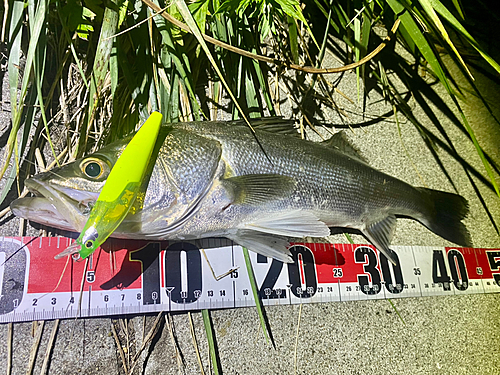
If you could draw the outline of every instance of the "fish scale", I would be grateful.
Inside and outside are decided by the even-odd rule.
[[[211,131],[204,128],[205,136],[219,140],[224,145],[222,157],[227,161],[236,175],[241,175],[257,173],[279,173],[297,178],[302,197],[310,197],[297,202],[296,206],[308,204],[312,207],[311,197],[315,198],[315,202],[327,202],[327,207],[319,207],[319,209],[328,209],[356,215],[361,213],[367,202],[367,198],[373,198],[369,202],[375,207],[394,206],[399,200],[392,198],[394,193],[403,192],[398,198],[412,193],[416,195],[410,186],[392,178],[360,163],[348,158],[332,149],[327,149],[317,144],[294,139],[285,139],[281,136],[270,135],[262,136],[262,132],[257,132],[257,136],[274,165],[271,165],[254,140],[250,132],[240,128],[238,134],[234,131],[229,131],[230,136],[223,132],[222,125]],[[376,194],[378,186],[383,186],[384,179],[398,186],[393,186],[392,194],[380,196]],[[293,167],[293,161],[302,162],[303,172]],[[401,200],[408,207],[412,203]],[[245,137],[241,136],[241,132],[245,132]]]

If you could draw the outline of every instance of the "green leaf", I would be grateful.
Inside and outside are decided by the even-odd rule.
[[[268,334],[260,299],[258,293],[258,287],[255,278],[251,262],[247,248],[243,247],[242,246],[246,266],[249,279],[253,294],[254,300],[257,310],[262,329],[267,343],[269,342]]]
[[[189,4],[188,7],[190,10],[193,17],[201,30],[205,30],[206,24],[206,19],[208,11],[209,0],[198,0],[194,2]]]
[[[169,115],[168,122],[179,122],[179,90],[180,80],[179,73],[175,72],[172,74],[173,80],[172,85],[172,89],[170,97],[170,111],[166,113]]]
[[[209,311],[205,309],[202,310],[202,315],[205,329],[209,348],[210,357],[215,375],[222,373],[217,356],[217,352],[215,342],[215,336],[213,331],[212,324]]]
[[[301,21],[307,24],[307,22],[304,17],[299,7],[299,2],[296,0],[274,0],[288,16],[292,17]]]
[[[271,115],[272,116],[276,116],[275,111],[271,98],[269,90],[269,86],[267,81],[261,68],[258,61],[252,60],[252,63],[254,67],[259,85],[263,93],[264,99],[266,103],[266,105]]]
[[[451,90],[443,70],[431,46],[424,36],[419,27],[408,11],[396,0],[386,0],[396,14],[398,14],[405,29],[426,60],[433,71],[449,92]]]
[[[24,5],[23,1],[14,1],[12,5],[11,16],[11,21],[9,29],[10,34],[9,39],[11,46],[9,54],[8,67],[11,110],[12,121],[18,112],[17,102],[17,98],[20,63],[22,28],[22,18],[24,9]]]
[[[164,65],[170,63],[165,59],[171,59],[180,76],[182,79],[182,83],[189,94],[191,105],[193,109],[193,114],[198,122],[201,118],[200,116],[201,110],[192,85],[192,77],[189,68],[189,59],[182,60],[178,55],[179,46],[174,40],[173,29],[168,26],[164,18],[157,16],[153,18],[162,38],[162,44],[169,49],[170,53],[161,54],[160,58],[161,58]],[[158,5],[156,0],[152,1]]]
[[[214,14],[219,15],[225,13],[229,13],[229,16],[231,16],[231,12],[239,16],[238,17],[242,18],[247,9],[254,1],[252,0],[225,0],[220,6],[216,8],[216,10]]]
[[[438,0],[428,0],[437,12],[456,30],[463,36],[467,39],[467,40],[496,71],[500,74],[500,65],[494,60],[490,56],[479,44],[466,30],[463,26],[443,4]]]
[[[356,17],[353,22],[354,30],[354,38],[355,44],[354,42],[355,61],[359,61],[360,60],[361,52],[360,48],[361,46],[361,21]],[[356,69],[356,75],[357,97],[359,103],[360,97],[360,69],[358,66]]]
[[[50,146],[52,152],[57,163],[59,167],[60,165],[56,153],[54,149],[53,143],[51,138],[45,111],[44,100],[42,92],[42,84],[44,75],[44,71],[46,52],[46,34],[45,36],[46,28],[40,34],[38,41],[38,48],[36,51],[36,55],[34,59],[33,68],[35,79],[35,83],[37,95],[38,102],[40,106],[40,110],[42,119],[46,132],[48,142]]]
[[[20,124],[24,124],[21,142],[21,146],[19,150],[19,154],[23,155],[29,136],[31,125],[35,120],[35,109],[37,106],[37,95],[36,90],[29,90],[25,102],[25,106],[26,110],[22,113],[21,117]],[[9,192],[13,184],[16,179],[17,172],[17,168],[12,168],[9,175],[6,179],[5,183],[0,194],[0,204],[2,204],[5,198]]]
[[[400,314],[398,310],[390,298],[388,298],[388,300],[390,303],[392,307],[396,313],[403,324],[406,325],[405,321],[404,320]]]
[[[460,0],[452,0],[453,3],[456,9],[460,15],[460,17],[463,19],[461,20],[465,20],[465,17],[463,12],[462,7]]]
[[[117,28],[120,28],[127,16],[129,1],[130,0],[124,0],[119,2],[119,16]]]
[[[9,73],[9,84],[11,100],[11,112],[12,128],[7,143],[7,148],[5,158],[5,162],[0,172],[0,178],[2,178],[8,167],[15,145],[17,133],[20,127],[22,111],[28,88],[32,76],[33,62],[35,58],[41,31],[45,21],[46,11],[46,4],[45,0],[40,0],[35,10],[34,4],[31,0],[28,4],[29,21],[29,29],[30,29],[28,50],[26,56],[25,69],[22,79],[21,88],[19,96],[19,103],[17,97],[17,90],[18,86],[20,49],[22,34],[22,29],[21,25],[24,6],[24,3],[16,0],[12,6],[12,12],[10,30],[10,39],[12,43],[11,51],[9,55],[8,69]]]
[[[239,110],[241,115],[246,119],[245,115],[225,79],[223,75],[211,53],[204,39],[184,0],[174,0],[174,4],[176,5],[184,20],[191,30],[202,47],[206,54],[212,66],[216,72],[227,91],[233,102]]]
[[[372,26],[373,12],[374,6],[374,2],[370,2],[369,4],[365,5],[365,9],[363,13],[363,17],[361,34],[360,51],[360,58],[363,58],[367,54],[370,37]],[[364,77],[366,67],[366,63],[361,66],[362,77]]]
[[[290,48],[292,56],[293,62],[297,65],[299,61],[298,52],[298,38],[297,27],[294,19],[290,16],[288,16],[288,26],[289,36]]]
[[[66,22],[63,19],[62,9],[60,7],[59,2],[57,2],[57,10],[60,22],[62,26],[63,32],[66,42],[69,46],[74,60],[77,65],[80,75],[85,86],[88,90],[89,86],[85,74],[83,70],[81,62],[76,52],[73,41],[69,35],[69,29]]]
[[[296,0],[274,0],[279,4],[281,8],[287,15],[292,17],[303,22],[312,40],[318,49],[320,48],[310,27],[301,10],[299,2]]]
[[[434,25],[440,33],[444,41],[448,44],[451,49],[455,54],[467,73],[472,79],[472,75],[462,58],[460,54],[451,40],[444,26],[435,11],[432,5],[430,0],[418,0],[430,19],[434,24]]]
[[[81,39],[88,40],[89,35],[94,29],[91,22],[97,16],[93,11],[77,2],[76,0],[68,0],[66,4],[61,8],[60,13],[65,24],[69,29],[72,32],[76,31],[78,35]]]
[[[80,130],[80,136],[77,148],[77,155],[81,156],[85,150],[87,142],[88,134],[91,124],[94,120],[94,113],[99,100],[100,92],[108,70],[114,38],[110,38],[116,34],[119,16],[117,10],[118,8],[116,0],[111,0],[110,6],[105,8],[102,26],[94,60],[91,80],[90,84],[87,120]]]
[[[111,82],[111,95],[114,99],[115,97],[116,89],[118,85],[118,78],[119,74],[118,67],[118,53],[116,43],[112,48],[110,56],[109,65],[110,76]]]

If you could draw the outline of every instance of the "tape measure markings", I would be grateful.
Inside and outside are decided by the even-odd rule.
[[[155,312],[229,308],[255,306],[241,248],[227,239],[208,239],[191,242],[158,242],[111,240],[104,245],[105,250],[114,251],[112,257],[104,251],[95,252],[89,259],[80,311],[78,307],[80,283],[86,262],[71,262],[57,287],[65,262],[52,257],[74,241],[63,237],[26,238],[0,237],[0,323],[61,318],[106,316]],[[295,263],[287,264],[250,252],[251,259],[261,298],[265,306],[304,303],[350,301],[373,299],[487,293],[500,293],[500,249],[480,249],[422,246],[394,246],[399,262],[396,267],[370,245],[292,243],[290,249]],[[210,265],[217,276],[237,267],[231,274],[217,281],[213,276]],[[200,252],[201,247],[205,250],[210,266]],[[113,257],[119,267],[113,270]]]

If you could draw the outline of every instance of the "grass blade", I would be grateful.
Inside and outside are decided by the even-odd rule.
[[[361,37],[360,48],[361,52],[360,57],[361,58],[365,56],[368,50],[368,48],[372,26],[374,2],[370,2],[364,6],[366,7],[363,12],[362,23]],[[364,80],[366,69],[366,64],[361,65],[361,76]]]
[[[27,97],[25,101],[26,107],[26,111],[22,115],[21,124],[25,124],[24,127],[21,142],[21,146],[19,150],[20,155],[23,155],[27,144],[31,127],[26,124],[32,124],[35,120],[35,110],[37,103],[37,95],[36,90],[29,90]],[[0,195],[0,204],[2,204],[5,198],[9,192],[15,180],[16,180],[17,170],[16,168],[12,168],[10,175],[6,179],[5,184]]]
[[[119,15],[117,11],[118,7],[116,0],[110,0],[110,6],[106,7],[104,14],[103,21],[95,56],[94,61],[91,80],[90,84],[87,120],[80,130],[80,136],[76,152],[78,156],[82,156],[87,144],[89,130],[94,119],[96,106],[99,100],[99,94],[108,71],[109,61],[111,57],[111,53],[113,42],[115,38],[111,38],[116,33]]]
[[[167,113],[171,115],[171,118],[168,120],[171,122],[175,122],[179,121],[179,92],[180,80],[179,75],[177,72],[173,72],[172,76],[173,78],[172,88],[170,96],[170,111]]]
[[[429,2],[438,13],[468,41],[488,63],[500,74],[500,66],[479,44],[467,31],[462,25],[444,5],[438,0],[428,0]]]
[[[7,143],[7,147],[4,164],[0,172],[0,179],[3,177],[9,165],[14,149],[17,133],[19,129],[23,104],[23,97],[21,96],[18,105],[17,93],[18,95],[18,87],[20,63],[22,31],[22,21],[24,6],[23,1],[15,1],[12,5],[12,12],[9,33],[9,40],[11,44],[11,48],[8,61],[9,86],[11,106],[11,116],[12,126]],[[29,69],[26,65],[25,70]]]
[[[60,164],[56,154],[50,134],[48,123],[46,116],[45,109],[44,100],[42,92],[42,84],[44,75],[44,71],[46,52],[46,39],[45,30],[40,33],[40,39],[39,37],[38,47],[34,61],[33,67],[35,78],[36,90],[38,98],[38,102],[40,106],[40,111],[43,123],[46,131],[47,139],[53,155],[58,166],[60,166]]]
[[[453,3],[457,11],[462,19],[463,20],[465,20],[465,18],[462,7],[460,0],[452,0]]]
[[[242,247],[247,271],[252,289],[254,299],[258,313],[262,329],[267,343],[269,343],[269,339],[265,320],[260,298],[259,299],[258,289],[255,278],[247,247]]]
[[[110,56],[109,65],[110,63],[109,69],[110,73],[111,85],[111,95],[114,99],[115,98],[117,86],[118,86],[118,78],[119,74],[118,69],[118,54],[116,45],[113,45]]]
[[[298,48],[298,36],[297,27],[294,19],[290,16],[287,17],[288,21],[288,25],[290,49],[292,57],[294,63],[297,64],[299,63]]]
[[[355,61],[357,62],[360,60],[361,56],[361,22],[358,17],[356,17],[353,22],[354,30],[354,45]],[[359,104],[360,96],[360,67],[356,67],[356,78],[357,98]]]
[[[9,85],[11,108],[11,114],[12,128],[7,143],[7,147],[4,164],[0,172],[0,179],[3,177],[8,167],[14,148],[15,140],[19,127],[22,108],[22,101],[18,104],[17,96],[18,92],[19,69],[21,49],[22,27],[22,20],[24,5],[22,1],[14,1],[12,5],[12,10],[10,27],[9,32],[9,39],[11,46],[8,62]],[[2,192],[2,203],[4,197],[3,192],[6,194],[14,179],[11,179],[9,187]]]
[[[45,0],[40,0],[37,5],[36,10],[33,2],[28,2],[29,24],[29,43],[26,58],[25,68],[22,80],[21,89],[18,102],[19,61],[22,33],[22,29],[21,25],[24,6],[22,2],[15,1],[12,7],[12,12],[10,30],[10,40],[12,44],[8,65],[9,77],[9,85],[11,100],[11,114],[12,128],[7,143],[7,149],[5,159],[5,163],[0,172],[0,178],[2,178],[7,169],[17,141],[16,137],[21,125],[30,81],[34,74],[36,83],[40,83],[37,78],[40,78],[40,70],[43,70],[43,59],[41,65],[35,66],[35,72],[32,71],[38,57],[45,55],[45,47],[44,38],[40,36],[45,22],[47,6]],[[18,160],[16,156],[16,162],[15,169],[19,170]],[[25,123],[26,127],[31,127],[31,123]],[[20,155],[19,150],[16,148],[16,155]],[[39,99],[42,97],[39,92]],[[21,143],[25,145],[25,140]],[[2,196],[5,191],[6,185]]]
[[[34,14],[29,16],[30,20],[29,24],[30,28],[30,36],[28,50],[26,57],[26,63],[21,88],[21,103],[24,98],[26,94],[31,77],[31,71],[33,66],[33,62],[35,58],[35,53],[38,47],[38,44],[41,32],[45,22],[46,10],[46,4],[44,0],[38,2],[38,6]],[[30,4],[27,9],[30,10]]]
[[[350,244],[354,244],[354,242],[352,238],[349,233],[345,232],[344,231],[344,235]]]
[[[218,358],[217,349],[216,343],[209,312],[207,309],[202,310],[202,315],[208,343],[210,354],[212,364],[215,375],[217,375],[221,373],[220,363]]]
[[[196,97],[193,87],[189,66],[186,70],[185,62],[179,56],[178,47],[177,49],[178,43],[175,42],[171,32],[173,31],[167,25],[165,19],[160,16],[155,16],[154,21],[162,37],[162,42],[169,50],[168,58],[172,59],[172,62],[182,78],[182,82],[186,90],[189,94],[191,105],[194,109],[193,113],[197,122],[201,119],[200,112],[202,112]],[[152,0],[155,5],[160,6],[156,0]],[[167,57],[165,54],[163,58]]]
[[[406,325],[405,321],[404,320],[400,314],[396,307],[390,298],[386,299],[389,301],[392,307],[396,313],[403,324]]]
[[[17,93],[19,74],[20,55],[21,51],[22,25],[22,19],[24,7],[24,3],[21,1],[14,1],[11,7],[12,7],[9,40],[11,44],[8,63],[9,84],[10,94],[11,110],[12,116],[15,116],[18,110],[17,103]]]
[[[176,5],[184,20],[191,30],[202,47],[210,62],[219,77],[221,81],[224,85],[229,95],[236,106],[242,117],[251,129],[253,130],[246,116],[233,93],[226,81],[216,62],[207,46],[203,37],[185,2],[182,0],[174,0],[174,4]]]
[[[88,89],[89,87],[85,74],[83,70],[81,62],[79,58],[75,49],[74,44],[69,34],[69,30],[67,25],[63,20],[61,13],[61,9],[59,0],[56,3],[58,16],[60,21],[65,39],[70,48],[74,60],[78,68],[79,73],[86,88]]]
[[[435,11],[430,1],[428,0],[418,0],[426,13],[434,24],[437,29],[440,33],[443,39],[449,46],[455,54],[461,64],[472,80],[473,78],[472,74],[463,60],[460,54],[451,40],[444,26]]]

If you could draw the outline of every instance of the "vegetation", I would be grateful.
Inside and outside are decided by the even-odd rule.
[[[500,195],[495,178],[499,168],[482,150],[457,100],[462,93],[437,53],[445,51],[453,58],[479,95],[460,50],[478,55],[499,74],[500,67],[465,29],[466,19],[459,0],[446,1],[432,0],[342,1],[310,0],[302,4],[295,0],[197,0],[188,4],[183,0],[166,3],[158,0],[29,0],[4,3],[2,30],[8,57],[12,126],[7,146],[7,160],[0,170],[0,177],[6,173],[10,158],[15,158],[15,165],[1,194],[3,200],[19,172],[20,157],[28,150],[27,160],[33,161],[35,148],[46,139],[56,158],[55,143],[64,151],[64,160],[73,159],[133,131],[153,110],[161,110],[168,122],[216,119],[221,109],[231,112],[233,119],[279,114],[279,87],[285,88],[293,99],[302,123],[316,130],[315,112],[306,105],[315,89],[334,107],[331,92],[336,88],[326,84],[323,74],[355,68],[359,81],[376,80],[376,88],[395,109],[415,124],[432,151],[437,141],[413,115],[407,102],[411,96],[422,106],[446,140],[441,146],[461,160],[426,100],[430,100],[469,136],[482,160],[487,177],[481,179]],[[404,59],[393,53],[396,45],[380,35],[383,29],[395,31],[398,39],[412,58]],[[434,82],[441,82],[457,107],[449,108],[429,89]],[[338,69],[324,69],[322,63],[328,47],[345,66]],[[395,73],[405,86],[397,86],[388,77],[388,72]],[[434,78],[426,82],[418,75],[419,66]],[[289,71],[295,71],[295,82],[291,84]],[[307,74],[313,74],[311,81],[304,79]],[[453,114],[456,108],[461,118]]]

